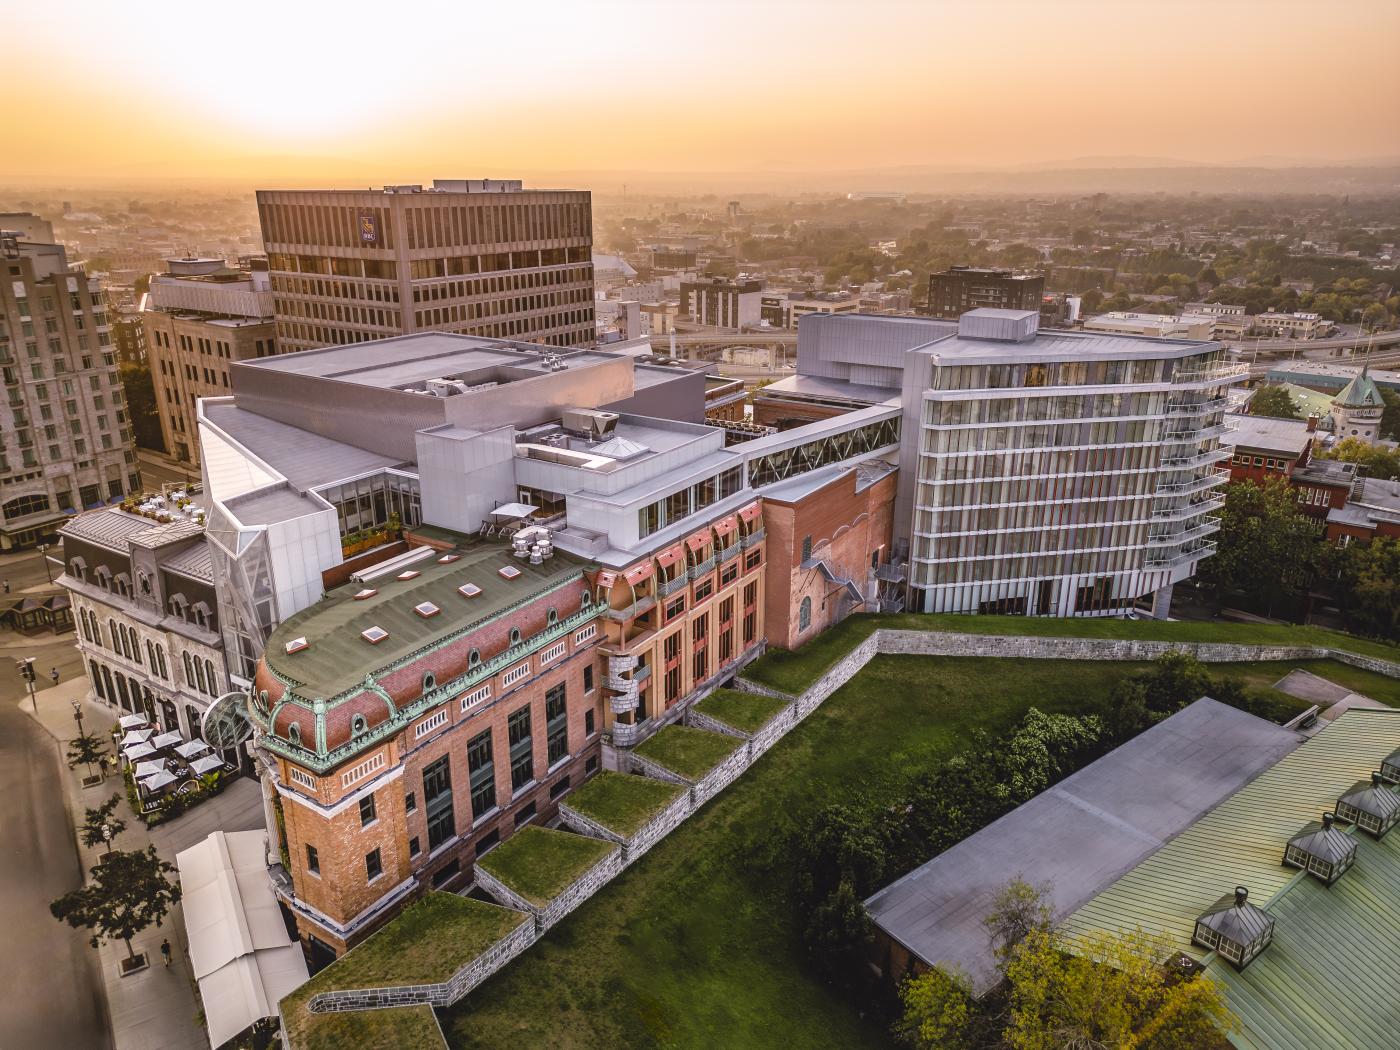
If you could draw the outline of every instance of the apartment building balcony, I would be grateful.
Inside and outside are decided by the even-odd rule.
[[[614,622],[625,622],[643,614],[655,606],[657,600],[651,596],[645,596],[630,604],[620,608],[609,608],[604,610],[603,617]]]
[[[1165,569],[1213,555],[1216,551],[1218,545],[1213,541],[1205,541],[1184,549],[1177,550],[1171,549],[1149,554],[1144,561],[1144,567],[1150,569]]]
[[[1176,384],[1189,384],[1225,381],[1248,375],[1248,366],[1241,362],[1230,362],[1209,367],[1177,370],[1172,377],[1172,382]]]
[[[727,547],[722,549],[717,552],[717,561],[722,564],[731,560],[739,555],[742,549],[742,544],[737,541]]]
[[[764,528],[759,528],[741,538],[740,545],[745,549],[751,548],[764,539],[767,533]]]
[[[710,573],[714,569],[716,562],[715,558],[711,557],[690,567],[688,571],[689,579],[694,580],[698,579]]]
[[[1212,411],[1224,409],[1228,400],[1222,396],[1201,402],[1168,404],[1166,408],[1166,414],[1174,416],[1198,416],[1207,414]]]
[[[1183,530],[1173,530],[1149,537],[1147,546],[1160,546],[1175,545],[1201,538],[1219,530],[1221,520],[1217,517],[1209,517]]]
[[[1208,451],[1187,455],[1174,454],[1161,460],[1160,466],[1168,469],[1187,470],[1220,462],[1231,457],[1233,453],[1231,446],[1220,446]]]
[[[1214,493],[1204,499],[1190,502],[1176,507],[1160,508],[1153,511],[1150,516],[1152,521],[1163,521],[1184,520],[1220,509],[1224,505],[1225,497],[1223,493]]]
[[[658,596],[665,597],[675,593],[688,585],[689,581],[689,575],[683,574],[670,581],[658,581],[657,590]]]
[[[1168,431],[1163,435],[1163,440],[1170,442],[1198,442],[1230,432],[1232,429],[1222,422],[1217,422],[1203,427],[1186,429],[1182,428]]]
[[[1213,469],[1203,475],[1178,482],[1161,482],[1153,494],[1158,496],[1169,495],[1185,495],[1210,489],[1225,483],[1229,477],[1229,471],[1225,469]]]

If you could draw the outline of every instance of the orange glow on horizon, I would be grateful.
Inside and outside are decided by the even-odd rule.
[[[1,0],[9,39],[7,83],[24,85],[0,119],[0,182],[187,178],[350,184],[440,176],[607,172],[791,172],[1016,166],[1094,157],[1147,157],[1222,164],[1264,157],[1330,163],[1400,156],[1394,109],[1400,94],[1400,4],[1387,0],[1180,0],[1172,3],[1120,0],[1004,0],[995,3],[796,0],[607,0],[591,3],[482,4],[425,0],[400,6],[354,0],[225,5],[153,2],[134,8],[92,0]]]

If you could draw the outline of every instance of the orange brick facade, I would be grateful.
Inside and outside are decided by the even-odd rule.
[[[891,542],[896,475],[893,471],[859,491],[857,471],[852,470],[828,484],[791,501],[770,497],[764,501],[764,524],[768,534],[769,562],[765,618],[770,643],[785,648],[796,648],[856,609],[845,588],[815,567],[801,568],[804,560],[824,562],[835,577],[853,581],[868,598],[870,592],[869,577],[874,568],[887,560]]]

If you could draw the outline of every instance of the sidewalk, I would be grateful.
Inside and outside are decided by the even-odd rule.
[[[208,1047],[208,1038],[197,1016],[200,1005],[188,964],[182,910],[177,904],[160,927],[149,928],[132,941],[134,950],[146,953],[152,965],[142,972],[121,979],[117,966],[126,954],[123,943],[101,945],[98,951],[116,1050],[201,1050]],[[82,698],[85,731],[106,738],[115,718],[111,710],[90,701],[85,677],[77,678],[37,692],[37,717],[27,696],[19,703],[22,710],[33,718],[66,749],[67,742],[78,734],[70,701]],[[126,797],[122,777],[110,775],[103,784],[86,790],[80,787],[85,768],[80,766],[64,775],[68,805],[76,826],[82,820],[85,809],[96,806],[115,793]],[[174,854],[168,851],[170,835],[181,822],[155,828],[158,842],[124,802],[119,811],[128,825],[113,845],[118,850],[138,850],[154,843],[165,859],[174,862]],[[159,946],[168,937],[174,950],[170,968],[163,966]],[[98,851],[78,844],[85,870],[95,864]],[[235,784],[220,796],[191,811],[191,815],[226,798],[241,785]]]

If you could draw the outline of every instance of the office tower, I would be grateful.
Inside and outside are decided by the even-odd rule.
[[[686,315],[697,324],[735,329],[756,326],[761,319],[760,302],[764,281],[755,279],[733,280],[708,275],[697,280],[680,282],[680,313]]]
[[[142,316],[158,412],[167,453],[181,462],[199,463],[196,402],[199,397],[228,395],[230,388],[230,363],[276,353],[273,301],[265,260],[254,260],[251,269],[229,268],[222,259],[167,259],[166,271],[152,277]]]
[[[140,479],[106,311],[99,284],[68,264],[65,249],[59,244],[33,242],[0,230],[0,361],[6,396],[0,404],[0,551],[47,541],[64,518],[79,508],[100,506],[139,489]]]
[[[524,189],[518,180],[436,180],[432,186],[387,186],[378,190],[258,191],[257,198],[265,250],[269,257],[278,347],[282,352],[369,341],[396,335],[436,330],[570,347],[595,343],[592,255],[591,195],[586,191]]]
[[[1018,310],[1039,310],[1044,290],[1044,277],[1040,275],[1014,274],[1011,270],[980,267],[953,266],[943,272],[929,274],[928,315],[941,319],[955,320],[967,311],[980,308],[994,308]]]

